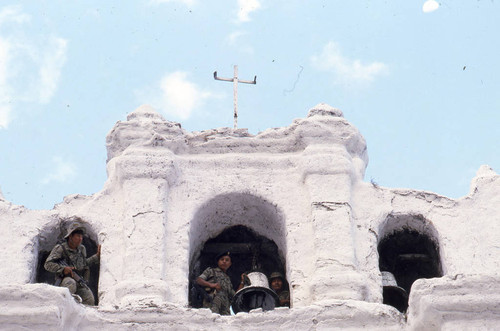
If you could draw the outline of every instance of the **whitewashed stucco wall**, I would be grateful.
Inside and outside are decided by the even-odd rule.
[[[108,159],[108,179],[101,191],[91,196],[69,195],[51,211],[35,211],[11,204],[0,196],[0,253],[5,259],[0,274],[0,323],[16,328],[105,329],[234,329],[291,328],[310,329],[359,328],[382,329],[430,329],[451,328],[459,324],[473,328],[487,328],[500,321],[500,309],[494,289],[499,288],[500,176],[484,165],[472,182],[470,195],[459,199],[451,199],[431,193],[406,189],[389,189],[363,182],[364,171],[368,161],[366,143],[357,129],[345,120],[339,110],[320,104],[312,109],[306,119],[295,120],[289,127],[271,129],[252,137],[244,130],[221,129],[190,133],[183,130],[179,124],[167,121],[149,107],[143,106],[129,115],[126,121],[117,123],[107,137]],[[292,308],[222,317],[205,310],[188,308],[187,294],[189,267],[205,242],[231,225],[244,225],[275,242],[284,261],[292,295]],[[84,307],[71,301],[64,289],[42,284],[34,284],[38,253],[53,246],[67,221],[76,215],[87,222],[91,238],[102,245],[99,287],[100,307]],[[444,277],[416,281],[411,292],[408,320],[394,308],[382,304],[382,286],[378,263],[377,245],[383,236],[400,227],[408,227],[429,235],[438,242]]]

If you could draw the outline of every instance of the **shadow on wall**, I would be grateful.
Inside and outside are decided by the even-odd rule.
[[[378,247],[379,259],[379,267],[383,277],[383,296],[384,304],[392,305],[402,312],[406,311],[412,284],[419,278],[433,278],[442,276],[442,270],[437,232],[430,222],[420,215],[389,215],[383,225]]]
[[[73,222],[72,218],[67,220],[59,220],[57,225],[51,226],[47,226],[42,230],[38,236],[38,252],[34,254],[38,254],[36,268],[35,283],[45,283],[53,285],[55,281],[55,275],[44,269],[44,264],[51,251],[56,245],[65,241],[64,237],[67,233],[68,226]],[[87,222],[83,222],[86,230],[86,233],[83,238],[82,245],[86,246],[87,258],[97,253],[97,236],[91,227]],[[98,305],[98,296],[99,264],[90,267],[90,277],[88,283],[94,295],[96,305]]]
[[[259,197],[246,193],[231,193],[218,196],[210,200],[199,209],[191,223],[190,234],[190,267],[189,271],[190,289],[193,281],[209,266],[216,267],[215,257],[218,253],[228,250],[232,252],[232,265],[228,272],[234,288],[238,288],[241,272],[260,271],[269,277],[271,273],[277,271],[286,275],[286,262],[284,258],[286,254],[286,237],[285,225],[282,214],[276,206]],[[193,296],[189,295],[191,307],[196,307],[200,304],[192,301]]]

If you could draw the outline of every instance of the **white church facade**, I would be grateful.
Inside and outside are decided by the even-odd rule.
[[[30,210],[7,201],[0,196],[0,250],[3,262],[0,271],[0,329],[121,330],[236,330],[296,329],[301,330],[362,329],[379,330],[421,330],[496,329],[500,322],[500,176],[487,166],[482,166],[472,180],[470,194],[457,200],[424,191],[385,188],[363,181],[368,155],[365,139],[344,117],[342,111],[321,103],[310,110],[307,118],[295,120],[289,127],[270,129],[253,136],[244,129],[218,129],[188,133],[177,123],[168,121],[148,106],[143,106],[128,115],[127,120],[116,124],[107,137],[107,180],[102,190],[90,196],[70,195],[51,210]],[[191,283],[221,248],[233,250],[232,280],[257,265],[267,274],[277,270],[284,274],[290,290],[291,308],[282,307],[269,311],[256,310],[225,317],[193,306],[190,297]],[[101,265],[92,270],[91,284],[99,303],[92,308],[74,302],[67,289],[49,285],[51,278],[43,269],[43,261],[76,216],[84,221],[88,236],[85,243],[90,256],[102,244]]]

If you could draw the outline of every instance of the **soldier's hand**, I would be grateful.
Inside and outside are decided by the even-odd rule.
[[[214,288],[218,291],[222,290],[221,289],[221,287],[219,283],[215,283],[214,285],[216,285],[212,288]]]
[[[74,268],[75,267],[71,267],[67,266],[68,267],[64,267],[63,274],[66,275],[72,275],[72,271]]]

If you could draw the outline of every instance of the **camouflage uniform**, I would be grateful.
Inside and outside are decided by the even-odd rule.
[[[86,280],[88,281],[90,275],[89,266],[99,262],[99,258],[96,254],[89,258],[86,257],[86,247],[80,244],[76,249],[71,249],[66,241],[64,243],[56,245],[52,250],[44,265],[46,270],[55,274],[60,277],[64,277],[60,285],[62,287],[66,287],[70,290],[71,294],[77,294],[81,297],[84,304],[93,305],[95,301],[92,292],[87,288],[80,285],[72,277],[63,275],[64,266],[60,265],[60,261],[65,260],[70,266],[74,266],[77,273]],[[66,256],[62,246],[64,246],[70,261],[66,261]]]
[[[289,307],[289,303],[287,304],[281,305],[281,301],[283,300],[290,301],[290,296],[289,291],[285,290],[282,290],[278,295],[279,301],[277,307]]]
[[[208,294],[212,298],[212,302],[208,302],[208,301],[204,299],[203,304],[203,308],[210,308],[212,312],[217,313],[223,315],[230,315],[230,307],[232,299],[235,293],[229,276],[218,267],[214,268],[208,267],[199,277],[202,279],[211,283],[218,283],[221,287],[221,291],[213,290]]]

